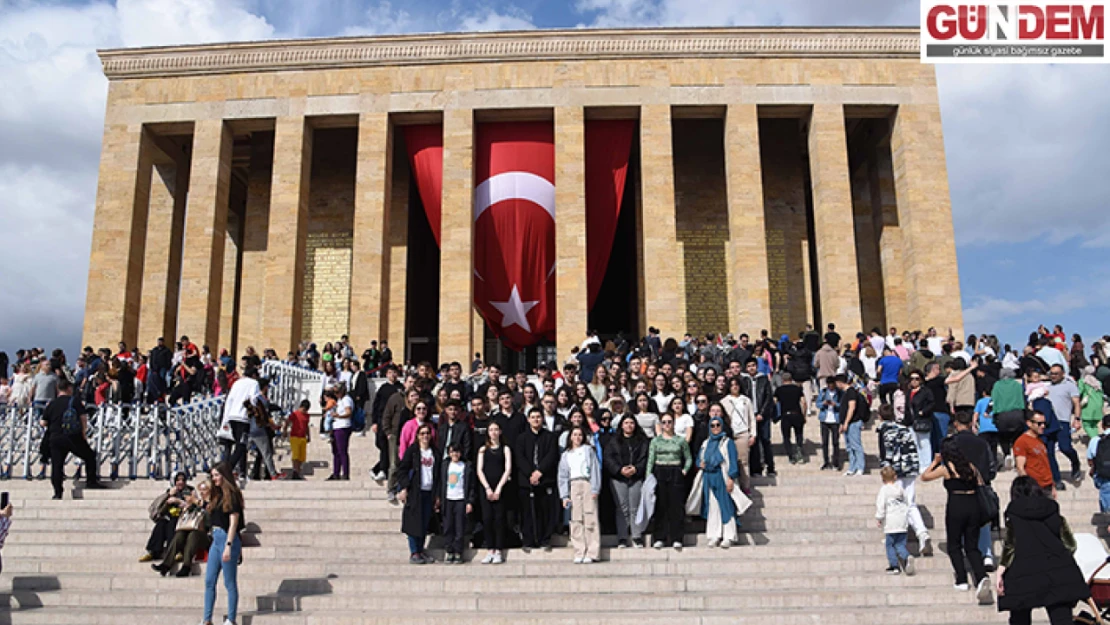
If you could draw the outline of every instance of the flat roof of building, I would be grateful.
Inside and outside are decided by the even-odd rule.
[[[99,50],[104,72],[110,80],[178,76],[390,66],[543,61],[594,61],[632,59],[769,58],[856,58],[860,59],[919,58],[919,29],[915,27],[734,27],[724,28],[577,29],[421,34],[281,40]]]

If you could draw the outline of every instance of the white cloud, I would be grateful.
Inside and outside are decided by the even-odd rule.
[[[578,12],[591,18],[588,25],[598,27],[643,26],[710,26],[777,25],[805,26],[810,25],[864,25],[887,24],[912,25],[918,22],[919,3],[915,0],[782,0],[776,2],[739,2],[732,0],[578,0],[575,6]]]

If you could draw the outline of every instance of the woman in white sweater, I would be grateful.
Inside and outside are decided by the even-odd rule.
[[[597,507],[597,501],[602,485],[601,467],[594,449],[589,443],[592,438],[583,425],[576,425],[569,430],[568,445],[561,457],[558,469],[558,489],[564,508],[570,508],[570,523],[571,539],[574,552],[574,564],[587,564],[597,561],[600,556],[600,536]]]

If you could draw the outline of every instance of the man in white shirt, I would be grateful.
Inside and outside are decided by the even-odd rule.
[[[925,341],[928,350],[933,353],[934,357],[938,356],[942,353],[943,339],[937,335],[936,327],[930,327]]]
[[[885,344],[893,350],[895,346],[895,338],[902,338],[898,333],[896,327],[891,327],[888,334],[885,338]]]
[[[246,464],[250,414],[249,405],[262,406],[263,399],[257,379],[258,375],[257,369],[252,367],[245,370],[244,376],[234,383],[225,398],[223,420],[219,434],[224,460],[228,461],[233,470],[237,470],[240,477],[241,487],[245,487],[248,482]]]

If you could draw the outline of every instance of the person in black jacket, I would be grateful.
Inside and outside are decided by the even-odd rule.
[[[924,471],[931,464],[934,456],[934,449],[939,452],[939,447],[933,448],[931,437],[934,427],[933,410],[935,403],[934,397],[930,389],[924,386],[924,376],[920,370],[914,369],[908,374],[905,407],[904,425],[913,429],[919,452],[920,473]]]
[[[449,457],[441,463],[441,472],[438,497],[442,504],[443,524],[443,534],[446,541],[446,563],[463,564],[464,541],[467,523],[467,516],[472,513],[477,502],[477,479],[473,463],[463,455],[462,448],[458,443],[451,443],[447,448]]]
[[[442,450],[442,456],[446,460],[449,446],[458,445],[462,451],[464,458],[470,458],[472,451],[472,434],[470,426],[464,417],[464,409],[460,400],[452,399],[447,402],[444,409],[444,415],[440,420],[436,440]]]
[[[528,414],[529,428],[518,436],[513,449],[513,461],[516,469],[520,500],[522,541],[526,554],[531,548],[542,547],[546,552],[551,550],[550,539],[559,521],[560,509],[557,488],[557,474],[559,454],[557,437],[544,428],[543,412],[538,408],[532,408]]]
[[[617,432],[606,447],[603,459],[605,472],[610,478],[611,488],[616,506],[616,524],[619,549],[628,546],[630,533],[633,545],[637,548],[643,548],[642,532],[635,525],[634,520],[642,498],[641,490],[646,474],[649,441],[633,415],[622,416]]]
[[[398,369],[390,364],[386,369],[385,375],[388,381],[378,388],[373,398],[370,421],[371,430],[375,435],[375,445],[379,451],[379,460],[370,471],[376,481],[382,481],[386,479],[390,470],[391,460],[389,452],[389,441],[386,430],[382,425],[382,418],[386,404],[393,395],[403,390],[403,385],[398,380]]]
[[[1003,552],[996,581],[999,611],[1010,611],[1010,625],[1029,625],[1033,608],[1044,607],[1052,625],[1072,624],[1072,609],[1076,602],[1090,599],[1090,590],[1072,554],[1076,548],[1076,542],[1065,519],[1061,516],[1059,506],[1030,476],[1014,478],[1011,488],[1011,501],[1005,511],[1006,528]]]
[[[404,507],[402,517],[402,532],[407,535],[410,551],[410,564],[421,564],[432,563],[436,560],[425,551],[425,541],[433,512],[439,508],[438,493],[440,492],[441,466],[440,454],[432,442],[431,424],[421,424],[417,431],[416,438],[417,443],[408,447],[397,468],[397,484],[399,491],[397,497]]]

